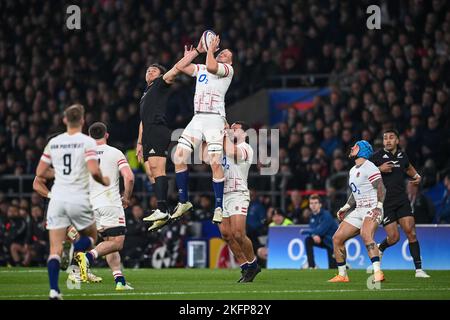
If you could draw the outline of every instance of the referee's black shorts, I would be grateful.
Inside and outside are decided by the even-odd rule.
[[[392,203],[385,203],[383,209],[384,213],[383,222],[383,227],[397,221],[402,218],[405,217],[410,216],[414,216],[409,201],[398,201],[400,202]]]
[[[168,154],[168,148],[171,141],[171,133],[170,129],[163,125],[150,125],[144,129],[142,140],[144,161],[151,157],[157,156],[158,157],[166,157]]]

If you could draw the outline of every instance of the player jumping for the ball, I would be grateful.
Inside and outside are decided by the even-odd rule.
[[[232,52],[227,49],[222,50],[215,59],[214,54],[217,50],[220,40],[216,35],[207,49],[206,65],[191,63],[199,54],[205,52],[201,40],[195,49],[190,51],[187,55],[176,64],[176,68],[186,74],[197,78],[194,100],[195,115],[183,132],[178,142],[174,160],[175,164],[176,180],[179,196],[179,202],[172,215],[171,219],[179,219],[191,209],[192,205],[188,200],[188,168],[187,163],[193,151],[198,148],[199,144],[205,139],[212,171],[213,188],[216,198],[213,223],[221,223],[223,208],[224,172],[221,164],[223,149],[223,131],[226,125],[225,112],[225,95],[232,80],[233,75],[232,60]]]
[[[337,216],[342,222],[333,237],[334,252],[338,268],[338,275],[329,280],[329,282],[349,282],[346,269],[346,255],[345,242],[359,233],[365,244],[373,266],[374,276],[374,282],[379,282],[384,280],[384,275],[381,269],[379,251],[374,239],[375,232],[383,218],[383,204],[386,193],[380,171],[369,159],[373,152],[372,146],[366,140],[360,140],[352,147],[349,158],[355,159],[355,166],[352,167],[349,174],[349,185],[351,189],[351,193],[347,202],[343,207],[339,209]],[[356,205],[356,208],[347,214],[347,211]]]

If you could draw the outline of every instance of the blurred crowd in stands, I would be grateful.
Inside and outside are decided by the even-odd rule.
[[[447,0],[353,1],[345,0],[265,0],[231,1],[222,0],[124,1],[115,0],[85,1],[4,0],[0,5],[0,175],[34,174],[41,153],[49,136],[63,131],[62,110],[71,103],[80,102],[86,107],[86,126],[101,120],[109,126],[110,143],[126,153],[133,168],[142,171],[134,156],[139,118],[139,100],[145,87],[144,74],[149,63],[158,62],[169,67],[182,56],[184,45],[196,44],[202,32],[209,27],[221,35],[221,47],[233,50],[235,75],[227,95],[227,105],[270,85],[273,75],[329,74],[328,83],[313,77],[290,81],[289,86],[331,86],[330,97],[315,97],[313,109],[305,111],[289,108],[285,121],[276,126],[280,131],[280,171],[291,173],[291,178],[276,180],[288,188],[286,215],[295,223],[309,223],[308,200],[300,190],[320,190],[324,196],[324,206],[333,212],[345,202],[348,171],[351,165],[347,158],[349,147],[360,138],[370,141],[376,149],[382,148],[382,130],[393,127],[400,131],[400,145],[424,179],[420,189],[408,188],[408,194],[415,209],[417,223],[450,223],[450,179],[445,177],[450,168],[450,4]],[[21,264],[42,263],[47,236],[43,229],[44,201],[35,194],[27,199],[8,198],[8,185],[3,179],[0,188],[0,260]],[[193,80],[181,75],[169,100],[168,119],[173,129],[185,127],[192,115]],[[135,203],[127,212],[129,232],[124,252],[132,260],[140,255],[129,251],[143,250],[153,243],[139,219],[151,207],[149,199],[135,199]],[[255,239],[262,235],[271,221],[270,212],[277,204],[253,191],[248,216],[248,227]],[[69,30],[65,27],[66,7],[73,2],[81,7],[81,30]],[[381,6],[381,30],[368,30],[366,9],[371,3]],[[210,219],[211,198],[203,196],[195,199],[197,211],[192,220]],[[200,183],[194,189],[205,190]]]

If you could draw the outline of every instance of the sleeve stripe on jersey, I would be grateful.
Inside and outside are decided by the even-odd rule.
[[[45,158],[51,159],[50,155],[43,153],[42,156],[47,157]]]
[[[127,160],[123,159],[121,159],[117,162],[119,165],[123,163],[127,163]]]
[[[85,154],[86,156],[93,155],[97,156],[97,152],[92,150],[89,150],[85,152]]]
[[[380,173],[376,173],[378,174],[372,175],[373,176],[369,177],[369,181],[372,182],[380,178],[381,178],[381,174]]]
[[[369,179],[370,179],[378,175],[382,175],[381,174],[380,172],[377,172],[375,173],[370,176],[369,175]]]
[[[51,164],[52,162],[49,156],[48,158],[43,156],[45,155],[43,154],[40,159],[42,161],[48,164]]]
[[[243,147],[241,147],[241,151],[243,152],[243,160],[247,161],[248,159],[248,154],[247,150]]]
[[[229,73],[229,69],[227,65],[225,64],[222,65],[225,67],[225,73],[224,77],[227,77]]]

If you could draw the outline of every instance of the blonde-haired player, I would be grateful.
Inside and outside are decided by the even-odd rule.
[[[45,148],[36,171],[37,178],[46,178],[49,167],[53,165],[55,173],[55,180],[51,190],[51,197],[47,212],[47,227],[49,231],[50,245],[50,252],[48,260],[48,270],[50,286],[49,298],[55,300],[63,299],[58,284],[59,273],[63,244],[66,237],[67,227],[72,225],[80,232],[80,239],[74,243],[74,251],[84,251],[90,248],[96,241],[97,233],[95,222],[89,200],[89,179],[90,175],[98,182],[106,186],[110,183],[108,177],[104,177],[99,167],[97,154],[95,150],[95,140],[81,133],[84,122],[84,106],[76,104],[65,109],[63,121],[67,128],[66,132],[51,139]]]

